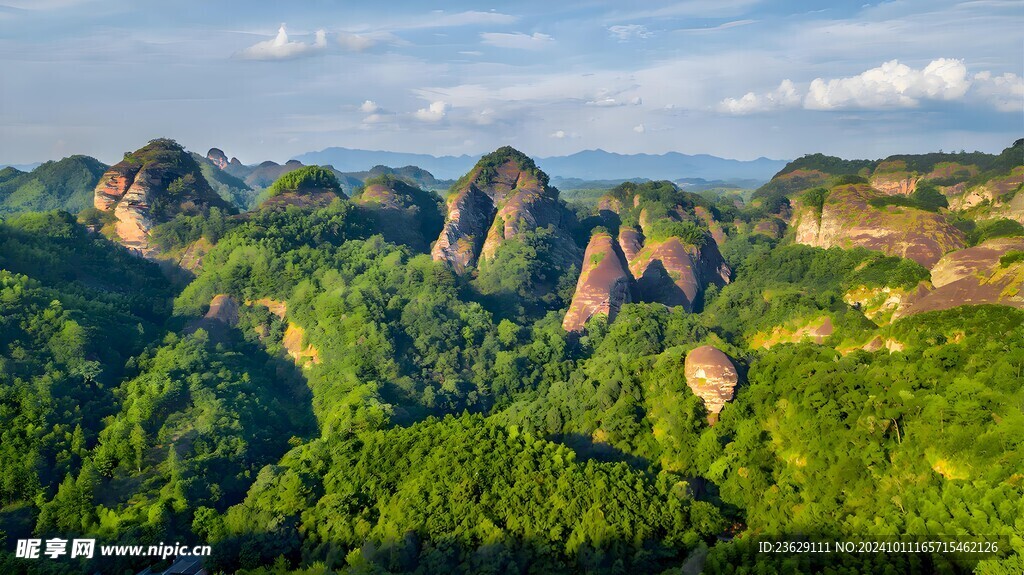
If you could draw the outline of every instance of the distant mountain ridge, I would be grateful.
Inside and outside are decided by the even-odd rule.
[[[620,154],[597,149],[578,152],[567,156],[553,156],[536,160],[539,167],[554,177],[594,180],[620,180],[636,178],[662,179],[701,178],[712,180],[723,180],[740,178],[767,181],[786,166],[786,161],[763,158],[747,161],[721,158],[705,154],[691,155],[674,152],[663,154]],[[474,156],[436,156],[420,154],[362,150],[339,147],[331,147],[320,151],[301,154],[294,158],[306,164],[331,165],[342,173],[366,170],[369,166],[380,165],[398,166],[414,165],[427,170],[439,179],[455,179],[472,169],[478,158]]]

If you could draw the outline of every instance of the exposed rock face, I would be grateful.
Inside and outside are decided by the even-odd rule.
[[[637,281],[641,300],[661,303],[670,307],[681,306],[688,311],[693,311],[695,301],[704,284],[717,280],[719,284],[728,281],[728,271],[724,279],[716,275],[717,269],[708,275],[708,264],[700,249],[686,245],[678,238],[671,237],[661,242],[651,242],[629,262],[630,270]]]
[[[785,223],[776,218],[772,218],[759,221],[754,225],[753,233],[758,233],[774,239],[778,239],[781,238],[784,232]]]
[[[1024,237],[994,238],[977,246],[960,250],[947,254],[935,264],[931,271],[931,282],[937,288],[947,285],[961,279],[990,271],[999,266],[999,258],[1011,250],[1017,250],[1024,251]]]
[[[320,360],[318,350],[311,344],[303,345],[305,336],[303,328],[293,323],[289,322],[282,341],[283,345],[296,364],[304,368],[308,368],[315,364],[319,364]]]
[[[703,221],[708,228],[715,242],[720,245],[726,241],[726,235],[721,225],[705,207],[701,206],[694,206],[694,214]]]
[[[490,259],[503,242],[525,231],[550,226],[563,235],[570,224],[569,215],[558,200],[557,190],[548,186],[548,177],[525,155],[509,147],[504,147],[482,158],[473,169],[457,183],[448,197],[448,213],[442,230],[432,250],[433,260],[448,262],[458,274],[477,264],[479,258]]]
[[[843,298],[845,302],[857,309],[869,319],[880,325],[889,322],[895,312],[901,308],[915,290],[909,290],[901,288],[858,286],[844,293]]]
[[[792,225],[796,226],[796,242],[826,248],[837,246],[847,248],[859,246],[893,255],[909,258],[926,267],[930,267],[940,259],[943,254],[964,247],[963,234],[947,222],[941,214],[905,207],[888,206],[881,208],[872,207],[868,200],[883,195],[865,185],[846,185],[833,188],[826,199],[819,219],[816,208],[798,205],[794,213]]]
[[[222,170],[227,169],[229,162],[223,151],[217,148],[211,148],[205,157],[218,168]]]
[[[139,166],[122,163],[112,166],[103,174],[94,194],[94,207],[103,211],[110,211],[128,190],[139,170]]]
[[[494,205],[489,195],[473,186],[449,199],[449,206],[445,224],[431,252],[432,258],[436,261],[447,261],[458,275],[464,273],[466,269],[476,264],[478,256],[482,248],[486,232],[493,219]]]
[[[641,233],[634,228],[621,228],[618,235],[618,242],[627,262],[631,262],[636,259],[643,247],[643,239]]]
[[[831,316],[825,315],[817,317],[797,320],[772,328],[770,332],[761,332],[754,335],[750,340],[751,347],[759,347],[767,349],[779,344],[786,343],[811,342],[821,344],[834,333],[834,327]]]
[[[893,315],[903,317],[919,313],[948,309],[961,305],[998,304],[1020,308],[1024,308],[1024,261],[1002,266],[999,258],[1011,250],[1024,250],[1024,238],[998,238],[986,242],[978,246],[947,254],[932,268],[932,280],[935,290],[921,290]]]
[[[627,283],[634,288],[630,296],[635,301],[658,303],[671,307],[681,306],[687,311],[693,311],[703,290],[709,284],[724,285],[730,282],[731,271],[719,252],[714,229],[724,241],[724,232],[709,210],[696,204],[700,197],[677,190],[676,204],[667,203],[659,194],[672,193],[664,187],[667,183],[618,188],[598,201],[599,214],[610,228],[618,228],[618,236],[611,250],[625,262]],[[699,241],[682,239],[683,232],[673,232],[672,225],[685,227],[703,220],[709,229]],[[567,315],[565,325],[570,332],[580,330],[588,315],[581,322],[571,315]],[[606,233],[597,233],[591,239],[588,254],[604,244]],[[633,225],[619,225],[623,219],[639,223],[639,229]],[[582,273],[577,289],[586,284]],[[580,295],[578,290],[573,302],[574,308]],[[585,260],[583,266],[585,272],[589,262]],[[595,297],[592,292],[583,297]]]
[[[152,227],[181,213],[192,215],[206,213],[212,206],[230,210],[230,206],[216,194],[202,175],[200,168],[193,158],[179,145],[171,140],[158,139],[152,141],[142,148],[126,156],[124,160],[113,166],[104,174],[94,191],[94,206],[103,211],[113,211],[116,218],[115,230],[123,244],[147,256],[153,251],[148,240]]]
[[[281,344],[297,366],[307,368],[320,363],[319,351],[311,344],[304,344],[305,333],[302,327],[288,320],[286,329]],[[265,307],[280,319],[285,321],[287,310],[287,302],[268,298],[262,298],[255,300],[248,300],[244,303],[248,306],[257,305]],[[261,338],[265,336],[261,333]]]
[[[595,233],[591,238],[584,256],[583,266],[572,302],[563,322],[563,328],[568,331],[578,332],[583,330],[587,321],[596,314],[605,314],[611,322],[623,304],[634,301],[632,280],[628,272],[622,255],[617,244],[608,233]]]
[[[438,235],[445,223],[440,198],[393,176],[370,178],[361,192],[353,198],[353,202],[367,211],[376,229],[390,242],[406,244],[418,251],[427,251],[430,246],[430,241]]]
[[[726,354],[714,347],[706,345],[692,350],[687,354],[684,364],[684,370],[687,383],[692,392],[703,400],[710,424],[714,424],[723,408],[725,403],[732,400],[739,379],[737,370],[732,362]]]
[[[871,187],[887,195],[899,195],[908,196],[916,190],[917,184],[922,179],[904,171],[881,172],[877,171],[883,169],[884,162],[876,171],[869,180]]]
[[[204,317],[195,319],[189,322],[185,328],[185,333],[193,333],[200,329],[205,330],[212,340],[216,342],[223,342],[228,340],[230,330],[238,325],[239,319],[239,308],[237,300],[232,296],[225,294],[217,294],[211,300],[209,309]]]
[[[217,294],[211,301],[208,312],[205,314],[204,319],[215,321],[219,321],[229,326],[233,327],[238,325],[239,317],[239,306],[237,300],[232,296],[225,294]]]
[[[191,243],[183,252],[181,257],[178,262],[178,267],[197,274],[202,268],[202,261],[205,256],[213,247],[209,240],[204,237],[200,237],[199,239]]]

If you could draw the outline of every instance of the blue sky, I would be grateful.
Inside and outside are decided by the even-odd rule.
[[[122,0],[0,0],[0,163],[26,163],[86,152],[110,163],[154,137],[172,137],[196,152],[216,146],[250,164],[267,159],[282,161],[300,153],[334,146],[441,154],[479,154],[509,143],[534,156],[560,155],[594,147],[623,153],[676,151],[739,158],[791,158],[817,151],[848,157],[875,158],[894,153],[960,149],[997,151],[1024,135],[1024,6],[1020,0],[900,0],[882,3],[733,0],[686,0],[674,2],[522,1],[508,4],[396,2],[265,2]]]

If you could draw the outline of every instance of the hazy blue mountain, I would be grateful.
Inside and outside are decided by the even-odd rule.
[[[683,178],[702,178],[708,180],[752,179],[767,181],[786,165],[785,161],[760,158],[750,161],[726,159],[704,154],[690,155],[673,152],[659,155],[643,154],[619,154],[598,149],[582,151],[571,155],[545,158],[538,160],[538,165],[548,173],[566,178],[600,179],[639,178],[676,180]]]
[[[661,179],[700,178],[711,180],[750,179],[766,181],[786,165],[786,161],[761,158],[750,161],[726,159],[704,154],[690,155],[673,152],[661,155],[641,154],[619,154],[602,150],[587,150],[566,156],[557,156],[537,159],[538,166],[553,177],[576,178],[587,180],[623,180],[637,178]],[[430,172],[438,179],[455,179],[470,170],[478,159],[473,155],[435,157],[430,155],[361,150],[338,147],[333,147],[317,152],[309,152],[295,157],[304,164],[331,165],[340,172],[353,172],[365,170],[374,165],[400,166],[415,165]]]
[[[0,169],[6,168],[10,167],[18,170],[24,172],[30,172],[40,166],[43,162],[34,162],[36,163],[20,164],[8,164],[0,163]]]
[[[321,151],[305,153],[294,158],[307,165],[329,165],[339,172],[362,172],[379,165],[388,166],[417,166],[429,172],[437,179],[455,179],[470,170],[479,158],[478,156],[448,156],[436,157],[432,155],[394,152],[361,150],[338,147],[332,147]]]

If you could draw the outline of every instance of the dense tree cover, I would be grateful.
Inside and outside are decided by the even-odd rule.
[[[485,409],[495,401],[491,383],[495,356],[500,347],[495,322],[481,304],[463,300],[454,273],[424,255],[413,256],[407,249],[388,244],[378,236],[362,239],[367,233],[351,203],[339,199],[332,207],[310,213],[294,210],[259,214],[227,236],[206,258],[208,269],[177,298],[180,313],[196,313],[218,293],[234,294],[244,301],[270,297],[288,302],[288,318],[301,326],[323,361],[307,371],[323,429],[346,430],[419,419],[426,414]]]
[[[654,572],[725,526],[715,507],[690,498],[679,478],[666,473],[655,479],[624,464],[580,461],[570,449],[516,429],[497,426],[476,415],[427,421],[413,426],[322,439],[290,452],[279,465],[263,469],[246,501],[221,518],[200,525],[217,544],[224,566],[252,566],[283,555],[288,562],[303,558],[356,572],[429,573],[484,573],[585,571],[592,573]]]
[[[848,160],[819,153],[814,153],[803,156],[789,163],[776,176],[784,175],[799,170],[815,170],[834,175],[859,175],[863,169],[873,169],[878,161],[866,160]]]
[[[959,219],[954,222],[955,226],[965,232],[965,238],[969,246],[978,245],[988,240],[1003,237],[1024,237],[1024,225],[1014,220],[1003,218],[978,222],[968,219]]]
[[[93,190],[107,167],[96,159],[86,156],[76,155],[57,161],[46,162],[30,172],[20,172],[11,167],[0,171],[0,215],[32,211],[63,210],[74,213],[92,205]]]
[[[1010,174],[1012,170],[1020,166],[1024,157],[1024,137],[1013,142],[1011,146],[1005,149],[988,163],[982,164],[982,170],[967,183],[970,185],[982,183],[992,178]]]
[[[716,438],[705,476],[719,486],[722,500],[742,507],[749,528],[755,533],[773,534],[792,533],[856,536],[930,536],[971,534],[1003,538],[1017,555],[999,565],[990,565],[994,572],[1017,572],[1023,547],[1019,521],[1024,508],[1019,472],[1024,466],[1021,431],[1024,370],[1024,312],[987,306],[921,315],[893,325],[890,335],[908,346],[905,352],[843,355],[817,345],[780,346],[765,353],[750,366],[749,383],[712,432]]]
[[[341,186],[332,170],[318,166],[305,166],[281,175],[268,189],[270,197],[286,192],[305,191],[309,190],[332,191],[341,194]]]
[[[726,245],[724,253],[733,263],[736,280],[720,290],[713,290],[705,299],[705,308],[701,315],[703,323],[730,341],[749,343],[752,337],[795,320],[808,320],[828,315],[834,325],[837,338],[862,337],[876,326],[843,300],[843,294],[852,288],[860,286],[872,287],[911,288],[929,277],[928,271],[912,261],[862,249],[848,250],[837,248],[826,250],[799,245],[789,245],[772,248],[771,242],[749,238],[740,238]]]
[[[101,430],[103,418],[115,410],[111,390],[123,373],[125,363],[155,336],[167,313],[170,294],[156,266],[132,256],[125,249],[90,235],[67,214],[54,212],[41,214],[26,214],[0,224],[0,394],[0,504],[40,496],[76,467]]]
[[[472,274],[461,278],[416,247],[393,244],[364,207],[341,198],[325,208],[258,210],[235,218],[179,216],[158,227],[153,240],[171,250],[204,236],[214,244],[197,277],[176,297],[153,265],[87,231],[68,214],[31,214],[0,225],[0,538],[85,534],[109,542],[210,541],[217,554],[206,567],[244,573],[693,573],[761,573],[962,572],[976,566],[931,555],[767,556],[756,551],[758,537],[1001,536],[1015,556],[988,559],[977,567],[990,573],[1020,572],[1024,413],[1024,312],[993,306],[964,307],[877,324],[843,299],[854,288],[911,290],[930,274],[914,262],[865,250],[818,249],[727,229],[730,237],[720,248],[735,272],[732,284],[708,289],[695,314],[655,304],[625,304],[613,323],[598,315],[583,334],[567,334],[560,325],[578,272],[575,257],[552,229],[529,230],[506,242]],[[623,204],[622,221],[595,216],[580,228],[638,224],[642,211],[652,237],[708,238],[698,207],[725,222],[763,218],[767,203],[752,209],[684,192],[669,182],[627,183],[612,192]],[[686,354],[705,343],[725,351],[737,368],[742,383],[713,428],[683,375]],[[103,563],[37,562],[38,572],[138,572],[145,559]],[[827,317],[836,331],[820,345],[767,337]],[[203,314],[220,293],[239,303],[237,328]],[[983,238],[1014,234],[1012,223],[978,224],[965,232]],[[0,552],[0,571],[27,569]],[[878,353],[859,349],[872,337],[886,343]],[[197,184],[181,175],[175,191]],[[82,213],[82,220],[103,224],[96,214]]]
[[[515,237],[505,240],[496,251],[493,259],[481,261],[473,286],[481,293],[484,305],[499,317],[514,319],[522,323],[529,319],[535,319],[549,311],[564,309],[570,303],[578,274],[577,253],[566,248],[565,243],[552,228],[523,231]]]
[[[277,460],[299,436],[311,435],[316,429],[312,414],[299,408],[308,390],[276,375],[277,363],[267,356],[263,365],[252,358],[261,356],[260,350],[238,344],[235,351],[213,344],[203,330],[182,339],[171,334],[159,345],[129,361],[130,377],[112,393],[120,410],[106,419],[95,448],[81,453],[84,460],[77,478],[62,482],[53,500],[42,507],[35,530],[40,533],[94,532],[109,537],[156,541],[170,536],[187,537],[195,509],[203,506],[222,510],[241,499],[261,466]]]

